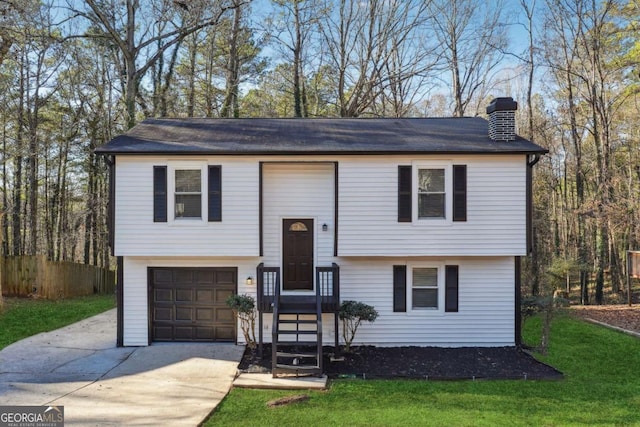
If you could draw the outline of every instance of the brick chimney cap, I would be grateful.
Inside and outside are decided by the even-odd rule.
[[[502,97],[493,99],[489,105],[486,109],[487,114],[491,114],[495,111],[513,111],[517,110],[517,102],[511,97]]]

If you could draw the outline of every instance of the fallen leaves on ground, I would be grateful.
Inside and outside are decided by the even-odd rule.
[[[582,318],[587,318],[628,330],[640,333],[640,304],[635,304],[631,306],[625,305],[591,306],[575,306],[571,307],[570,312]]]

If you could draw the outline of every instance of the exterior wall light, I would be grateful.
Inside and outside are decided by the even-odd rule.
[[[249,278],[248,276],[245,282],[247,286],[248,285],[250,286],[254,284],[253,278],[250,275]]]
[[[328,226],[325,222],[322,226],[322,231],[326,231],[328,230]]]

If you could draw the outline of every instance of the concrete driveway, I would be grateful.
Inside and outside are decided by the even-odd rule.
[[[0,351],[0,405],[64,405],[65,426],[143,426],[147,425],[198,426],[229,391],[244,350],[243,346],[213,343],[177,343],[157,344],[147,347],[116,348],[116,314],[115,309],[55,331],[39,334],[16,343]]]

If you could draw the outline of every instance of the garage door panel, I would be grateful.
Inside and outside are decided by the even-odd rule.
[[[155,289],[154,292],[154,302],[158,303],[163,302],[172,302],[174,299],[174,295],[173,290],[169,289]]]
[[[231,310],[225,304],[226,299],[235,293],[237,280],[237,268],[152,268],[150,273],[152,300],[152,340],[157,341],[236,341],[236,323]]]
[[[180,288],[175,291],[176,296],[175,297],[175,301],[180,302],[192,302],[194,299],[194,289],[190,288]]]
[[[197,308],[196,311],[195,316],[196,322],[207,322],[212,323],[214,320],[214,309],[212,308]]]
[[[195,330],[195,338],[199,341],[210,341],[215,339],[216,338],[215,334],[215,328],[211,326],[212,327],[196,327]],[[220,337],[216,337],[219,339],[220,339]]]
[[[176,321],[180,321],[191,322],[193,318],[193,309],[190,307],[176,307],[176,315],[175,319]]]
[[[215,280],[217,284],[220,284],[235,285],[236,281],[236,275],[234,271],[217,271],[215,274]]]
[[[232,310],[227,307],[219,307],[215,309],[215,319],[216,323],[225,323],[231,325],[235,324],[234,323],[234,319]]]
[[[234,341],[235,339],[235,329],[232,327],[229,327],[219,326],[215,328],[215,332],[216,338],[217,336],[219,340],[223,340]]]
[[[172,283],[173,281],[173,273],[171,270],[167,269],[154,269],[153,272],[153,279],[154,283],[158,284],[167,283]]]
[[[174,269],[174,282],[180,284],[192,284],[194,281],[194,271],[190,269]]]
[[[193,339],[193,327],[191,326],[175,326],[174,329],[174,337],[176,337],[170,341],[192,341]]]
[[[214,284],[216,283],[215,278],[215,272],[210,270],[196,270],[195,273],[195,280],[197,283],[210,284]]]
[[[228,298],[235,293],[233,290],[229,289],[216,289],[214,290],[215,294],[215,301],[222,304],[225,304],[226,299]]]
[[[196,289],[196,293],[195,300],[198,303],[210,304],[214,302],[214,290],[212,289]]]
[[[169,307],[157,307],[157,305],[154,309],[154,319],[157,321],[168,321],[170,322],[174,320],[172,315],[173,313],[173,308]]]
[[[155,340],[158,341],[171,341],[173,336],[173,328],[170,326],[157,326],[154,328]]]

